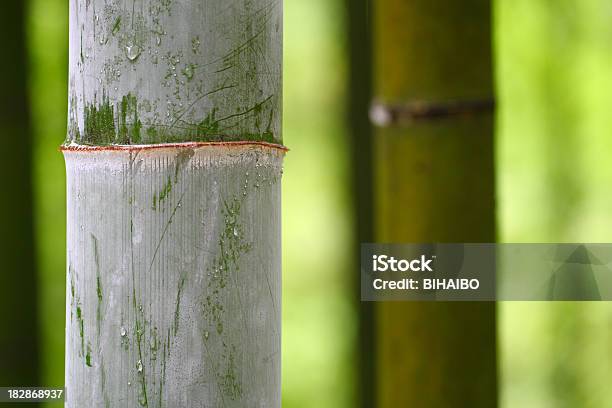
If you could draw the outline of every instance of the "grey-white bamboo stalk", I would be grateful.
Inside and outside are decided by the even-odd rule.
[[[282,0],[71,0],[70,11],[69,132],[63,148],[67,166],[68,246],[66,360],[66,407],[280,407],[280,295],[281,281],[280,214],[280,182],[284,152],[281,134]]]

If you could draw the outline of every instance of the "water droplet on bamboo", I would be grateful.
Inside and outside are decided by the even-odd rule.
[[[131,61],[135,61],[140,55],[141,54],[141,50],[138,46],[131,43],[127,43],[129,44],[126,47],[126,54],[127,58]]]

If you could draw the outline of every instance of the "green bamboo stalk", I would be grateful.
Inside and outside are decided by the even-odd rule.
[[[372,115],[381,126],[376,132],[375,145],[377,242],[491,242],[495,240],[493,137],[493,117],[478,103],[461,102],[450,110],[448,102],[488,100],[493,94],[490,15],[489,0],[451,1],[405,0],[378,0],[375,4],[375,91],[379,108]],[[497,402],[495,305],[487,303],[380,303],[377,308],[378,402],[381,407],[495,407]],[[451,115],[457,106],[473,113]]]
[[[67,406],[221,407],[280,406],[280,184],[284,151],[281,136],[282,1],[257,0],[116,0],[71,2],[69,130],[64,149],[67,167],[68,213],[68,247],[66,363]]]
[[[3,52],[3,62],[0,66],[0,133],[6,142],[6,153],[0,162],[0,171],[4,174],[0,208],[2,231],[0,238],[0,257],[2,264],[0,276],[0,319],[2,326],[0,333],[0,385],[5,386],[38,386],[39,377],[37,299],[37,292],[32,214],[32,143],[28,102],[25,19],[25,2],[6,2],[0,14],[0,34],[6,39]]]

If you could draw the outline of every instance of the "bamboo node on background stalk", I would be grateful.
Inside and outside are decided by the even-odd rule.
[[[492,98],[485,99],[463,100],[439,101],[414,101],[402,104],[387,104],[377,101],[372,103],[369,114],[372,124],[382,127],[408,124],[416,122],[434,121],[454,117],[468,117],[483,114],[492,114],[495,109],[495,100]]]

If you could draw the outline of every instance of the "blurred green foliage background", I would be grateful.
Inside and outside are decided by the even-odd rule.
[[[499,109],[497,134],[498,214],[502,242],[612,242],[612,163],[609,158],[612,150],[612,2],[605,0],[497,0],[494,21]],[[609,385],[612,374],[612,305],[606,302],[560,303],[507,303],[499,307],[502,407],[610,407],[612,392]]]
[[[30,0],[28,8],[28,47],[30,58],[30,94],[33,137],[34,214],[39,281],[39,310],[42,383],[51,386],[64,386],[64,351],[65,303],[66,245],[65,171],[63,158],[58,149],[66,134],[67,109],[68,49],[68,2],[64,0]]]
[[[510,242],[611,242],[612,190],[606,188],[612,179],[612,113],[612,2],[604,0],[497,0],[495,6],[495,40],[499,105],[498,128],[498,168],[500,240]],[[353,302],[354,273],[350,270],[352,234],[348,129],[344,120],[348,72],[345,3],[341,0],[285,0],[285,142],[292,150],[287,157],[284,185],[283,403],[285,407],[355,407],[356,367],[354,360],[358,317]],[[509,302],[500,306],[501,391],[503,407],[603,407],[612,399],[609,382],[612,372],[612,307],[606,303],[523,304]],[[63,385],[65,265],[65,208],[64,162],[57,148],[63,141],[66,127],[68,0],[30,0],[28,21],[31,97],[35,138],[35,209],[40,287],[40,309],[43,385]]]

